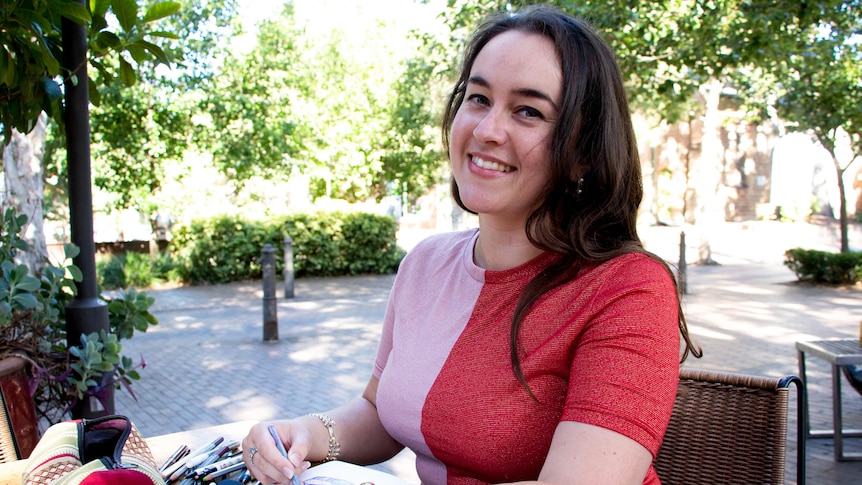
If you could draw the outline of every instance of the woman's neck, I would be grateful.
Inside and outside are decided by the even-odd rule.
[[[496,271],[514,268],[527,262],[544,252],[528,241],[523,225],[518,229],[504,229],[480,222],[480,230],[473,254],[474,263],[483,269]]]

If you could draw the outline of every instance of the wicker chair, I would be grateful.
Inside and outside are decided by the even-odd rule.
[[[25,361],[19,357],[9,357],[0,360],[0,463],[5,463],[29,457],[39,439],[38,421],[29,392]]]
[[[789,392],[790,383],[797,384],[798,410],[803,410],[804,398],[801,378],[791,376],[780,379],[682,368],[680,374],[680,382],[671,420],[654,465],[663,485],[708,483],[713,484],[784,484]],[[805,481],[805,445],[801,414],[798,412],[797,483],[803,485]]]

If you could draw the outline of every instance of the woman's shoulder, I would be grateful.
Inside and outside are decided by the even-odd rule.
[[[415,247],[408,251],[407,258],[414,259],[418,257],[427,258],[436,255],[450,254],[464,249],[475,237],[478,229],[470,229],[462,231],[437,233],[429,236],[417,243]]]
[[[672,285],[673,276],[669,266],[658,257],[644,252],[633,251],[613,258],[595,266],[589,272],[603,280],[627,284],[638,282],[656,284],[661,286]]]

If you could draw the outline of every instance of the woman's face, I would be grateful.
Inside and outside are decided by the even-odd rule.
[[[545,36],[511,30],[496,36],[478,53],[469,76],[464,99],[453,120],[449,156],[461,199],[465,206],[481,215],[502,216],[520,224],[539,205],[550,176],[550,143],[556,122],[562,93],[562,76],[560,63],[553,42]]]

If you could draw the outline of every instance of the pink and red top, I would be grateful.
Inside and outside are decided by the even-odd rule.
[[[478,230],[432,236],[415,247],[402,262],[390,297],[374,371],[379,380],[377,402],[379,415],[389,434],[416,453],[418,474],[424,484],[461,483],[493,483],[536,479],[545,460],[555,428],[560,421],[577,421],[607,428],[635,440],[656,455],[669,420],[678,383],[679,347],[677,299],[671,277],[661,264],[644,255],[632,253],[595,266],[583,268],[576,279],[543,295],[523,322],[518,339],[518,353],[525,378],[537,399],[532,398],[515,376],[511,364],[509,339],[513,310],[526,283],[558,257],[547,252],[514,269],[490,272],[475,265],[472,256]],[[643,483],[660,483],[652,467]]]

